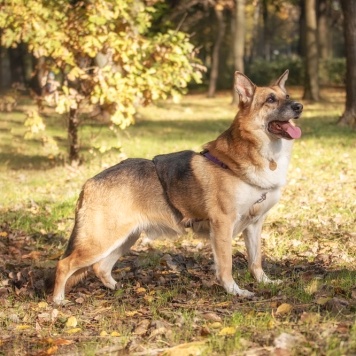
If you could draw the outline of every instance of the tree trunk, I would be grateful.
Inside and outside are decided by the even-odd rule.
[[[316,5],[315,0],[305,0],[306,22],[306,46],[305,81],[304,93],[303,98],[307,100],[316,101],[320,101],[319,92],[318,65],[318,53],[317,32],[316,9]]]
[[[80,163],[79,152],[79,140],[78,135],[79,121],[77,109],[70,109],[69,114],[68,129],[69,151],[69,159],[71,164],[78,164]]]
[[[300,0],[299,4],[300,4],[299,28],[299,38],[298,42],[297,55],[298,53],[300,57],[305,57],[306,51],[306,31],[305,6],[305,2],[304,0]]]
[[[258,56],[258,52],[259,36],[259,29],[260,9],[260,0],[254,0],[253,4],[254,8],[253,17],[253,35],[251,41],[251,46],[250,55],[247,62],[251,63],[253,62],[255,57]]]
[[[330,58],[331,33],[330,28],[328,13],[328,4],[327,0],[318,0],[318,33],[319,55],[319,59],[326,59]]]
[[[3,72],[3,62],[4,48],[2,46],[2,34],[3,30],[4,29],[0,28],[0,89],[4,87],[5,86],[2,79],[3,77],[2,70]]]
[[[216,86],[219,73],[219,62],[220,50],[222,42],[224,37],[226,26],[224,15],[224,10],[222,6],[218,4],[214,8],[218,23],[218,32],[216,40],[214,44],[212,58],[212,64],[210,76],[209,85],[208,96],[209,98],[214,97],[216,90]]]
[[[270,37],[271,39],[270,32],[269,19],[268,4],[268,0],[263,0],[262,3],[263,22],[264,26],[263,36],[264,44],[264,56],[265,60],[270,61],[271,59],[271,44]]]
[[[16,83],[25,84],[26,80],[24,57],[26,53],[25,47],[24,44],[20,43],[16,48],[11,48],[11,46],[8,50],[10,61],[11,82],[12,84]]]
[[[345,110],[339,121],[339,124],[345,125],[356,129],[356,1],[352,0],[341,0],[341,4],[344,16],[344,34],[345,38],[346,60],[346,101]]]
[[[234,61],[234,67],[235,71],[239,71],[244,73],[244,58],[245,36],[245,0],[236,0],[235,9],[235,23],[233,37]],[[239,97],[235,90],[233,88],[233,103],[236,104],[238,103]]]

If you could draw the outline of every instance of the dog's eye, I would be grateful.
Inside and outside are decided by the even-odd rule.
[[[268,103],[275,103],[276,101],[276,100],[275,96],[272,95],[268,97],[266,101]]]

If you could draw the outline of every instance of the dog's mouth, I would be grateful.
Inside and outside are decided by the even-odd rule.
[[[268,130],[269,132],[282,138],[289,139],[289,140],[293,139],[297,139],[301,137],[301,129],[293,124],[289,121],[279,121],[275,120],[268,123]]]

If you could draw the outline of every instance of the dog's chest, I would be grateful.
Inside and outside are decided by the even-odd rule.
[[[238,186],[235,192],[235,201],[237,214],[240,216],[243,216],[248,214],[250,208],[255,204],[262,204],[267,198],[269,191],[267,190],[257,188],[243,182],[238,185]]]
[[[284,186],[286,183],[287,173],[290,157],[289,152],[287,152],[282,154],[277,157],[273,157],[265,159],[265,163],[263,169],[257,169],[253,166],[249,167],[246,174],[248,182],[252,185],[260,188],[264,190],[269,190],[278,188]]]

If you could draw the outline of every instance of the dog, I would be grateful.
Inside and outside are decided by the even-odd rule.
[[[272,283],[261,267],[261,230],[266,213],[279,201],[281,187],[285,185],[288,165],[290,160],[293,141],[301,136],[301,130],[291,120],[300,118],[304,105],[290,99],[285,87],[288,70],[272,85],[267,87],[258,87],[250,79],[240,72],[235,73],[234,88],[239,96],[239,110],[230,127],[214,140],[204,145],[202,152],[185,151],[155,156],[153,160],[136,158],[125,160],[103,171],[86,182],[80,194],[76,207],[75,224],[64,255],[57,264],[53,296],[53,301],[59,305],[64,300],[66,286],[76,284],[90,267],[106,287],[116,290],[117,284],[111,273],[114,264],[135,243],[142,233],[151,237],[183,234],[188,225],[194,229],[202,223],[208,228],[212,247],[217,279],[227,293],[250,298],[254,293],[240,288],[232,276],[232,238],[242,232],[247,250],[248,268],[258,282]]]

